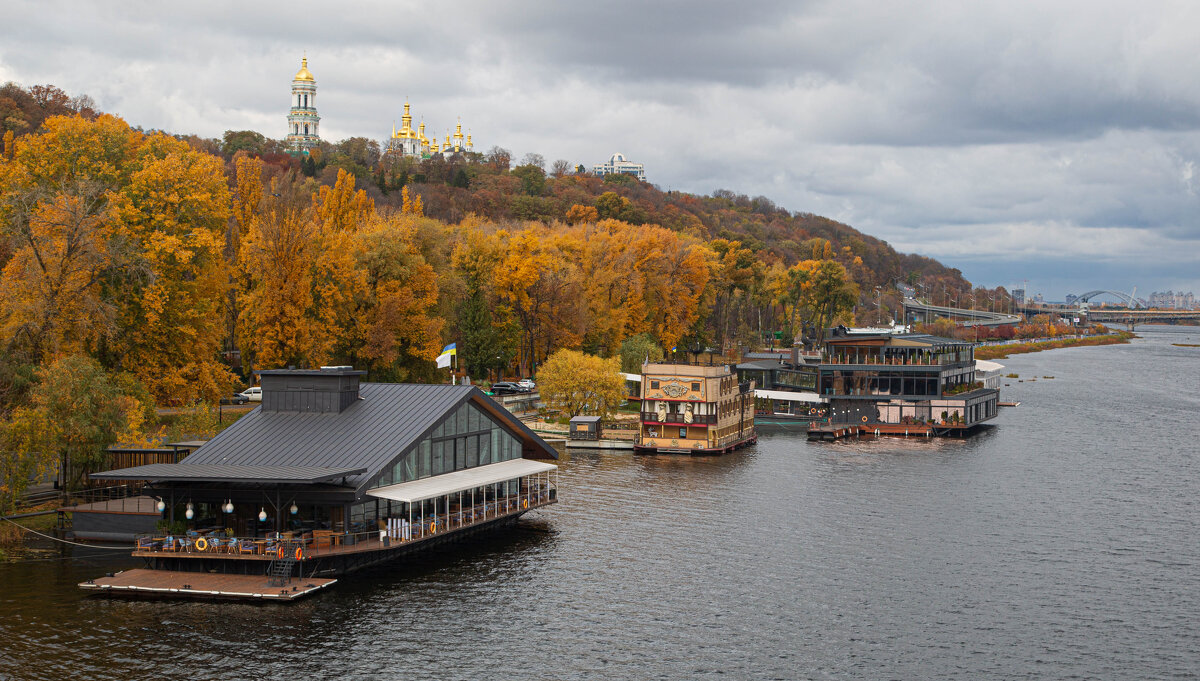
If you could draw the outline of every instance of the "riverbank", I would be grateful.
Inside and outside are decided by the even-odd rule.
[[[1107,345],[1128,343],[1136,335],[1128,331],[1121,331],[1111,334],[1079,338],[1071,338],[1004,345],[978,347],[975,351],[975,358],[985,360],[1003,359],[1012,354],[1030,353],[1063,348]]]

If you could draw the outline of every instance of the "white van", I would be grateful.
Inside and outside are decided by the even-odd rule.
[[[242,394],[246,396],[250,402],[262,402],[262,390],[260,386],[253,386],[243,391]]]

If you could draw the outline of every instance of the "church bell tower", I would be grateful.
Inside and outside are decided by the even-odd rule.
[[[291,105],[288,117],[288,134],[286,139],[289,147],[295,151],[307,154],[309,149],[316,146],[319,141],[318,127],[320,118],[315,106],[316,88],[315,79],[307,67],[307,60],[305,56],[299,70],[293,79]]]

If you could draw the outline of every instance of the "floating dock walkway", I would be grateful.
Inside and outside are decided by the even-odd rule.
[[[155,596],[171,598],[191,598],[289,602],[317,592],[336,583],[337,579],[301,578],[282,584],[265,575],[216,574],[146,569],[141,568],[124,571],[78,584],[81,589],[116,596]]]

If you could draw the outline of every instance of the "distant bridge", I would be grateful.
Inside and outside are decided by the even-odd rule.
[[[1067,308],[1062,312],[1085,315],[1089,321],[1098,322],[1119,323],[1132,325],[1154,323],[1176,323],[1182,321],[1200,321],[1200,310],[1164,310],[1144,309],[1130,310],[1093,308],[1083,311]],[[1045,310],[1049,312],[1057,312],[1060,310]]]
[[[925,304],[913,298],[905,298],[903,302],[906,322],[923,322],[927,323],[938,318],[948,318],[964,326],[978,326],[993,327],[1007,325],[1018,325],[1024,321],[1024,317],[1020,315],[992,312],[984,310],[975,310]]]
[[[1145,308],[1145,305],[1131,295],[1116,291],[1106,290],[1090,291],[1079,296],[1076,300],[1077,303],[1085,303],[1091,300],[1091,298],[1102,295],[1110,295],[1119,299],[1127,305],[1130,309]]]
[[[1152,323],[1177,323],[1181,321],[1200,321],[1200,310],[1117,309],[1101,308],[1089,308],[1085,306],[1053,306],[1049,305],[1023,306],[1018,310],[1025,314],[1009,314],[925,304],[913,298],[904,298],[905,323],[927,323],[939,318],[946,318],[964,326],[980,326],[991,327],[1022,324],[1028,315],[1048,314],[1066,317],[1085,317],[1088,321],[1134,325]],[[1092,297],[1103,294],[1114,295],[1126,301],[1132,300],[1140,306],[1140,302],[1125,294],[1111,291],[1091,291],[1078,298],[1083,302]]]

